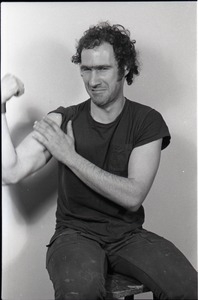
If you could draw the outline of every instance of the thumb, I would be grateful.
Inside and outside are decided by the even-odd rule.
[[[72,121],[70,119],[67,124],[67,135],[74,139],[74,137],[72,125]]]
[[[15,92],[14,96],[18,97],[22,95],[23,95],[25,90],[24,85],[22,81],[16,77],[17,88],[18,86],[16,93]]]

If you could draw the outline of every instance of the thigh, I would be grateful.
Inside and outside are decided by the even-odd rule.
[[[47,258],[47,269],[54,286],[55,294],[55,299],[87,299],[102,299],[105,292],[104,286],[105,286],[106,259],[104,251],[97,242],[84,237],[77,233],[65,234],[58,237],[48,249]]]
[[[117,250],[113,251],[109,257],[112,267],[116,271],[136,278],[150,288],[157,297],[159,299],[196,299],[196,287],[197,273],[183,254],[169,241],[153,233],[144,230],[140,230],[132,236],[124,245]]]

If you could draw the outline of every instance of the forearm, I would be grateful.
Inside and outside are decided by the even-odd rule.
[[[14,184],[34,173],[42,167],[48,162],[51,157],[50,153],[41,145],[33,138],[33,132],[26,136],[20,144],[15,148],[12,142],[9,131],[5,115],[2,118],[2,135],[3,139],[2,152],[2,185]]]
[[[130,178],[126,178],[112,174],[98,167],[82,157],[76,153],[75,153],[72,159],[70,159],[70,162],[67,161],[67,165],[82,181],[92,189],[97,192],[103,196],[125,208],[130,211],[136,211],[140,206],[144,196],[141,188],[138,183],[134,179]]]
[[[19,79],[15,76],[11,74],[7,74],[2,78],[1,83],[1,104],[2,138],[2,175],[3,183],[10,181],[13,176],[13,169],[16,165],[17,161],[17,155],[11,139],[8,127],[5,113],[6,111],[6,102],[9,100],[14,96],[19,97],[17,96],[21,96],[24,92],[24,85],[20,79]]]
[[[129,159],[128,168],[128,178],[126,178],[112,174],[98,167],[78,154],[75,149],[75,142],[71,119],[67,125],[67,134],[64,133],[57,124],[48,118],[45,118],[38,122],[34,125],[35,133],[34,138],[42,145],[59,161],[69,167],[78,178],[93,190],[105,197],[130,211],[134,212],[138,210],[144,200],[150,189],[156,174],[159,165],[161,149],[161,139],[137,148],[133,150]]]
[[[12,172],[13,167],[15,166],[17,161],[17,157],[16,152],[11,139],[10,134],[7,123],[6,116],[5,114],[2,114],[2,178],[4,181],[4,178],[9,176]]]

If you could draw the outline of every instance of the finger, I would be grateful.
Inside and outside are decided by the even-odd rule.
[[[18,97],[22,95],[23,94],[25,90],[23,82],[18,78],[16,76],[15,78],[17,86],[17,90],[15,94],[13,95],[17,97]]]
[[[20,88],[22,89],[18,89],[18,91],[13,95],[16,97],[18,97],[24,94],[25,90],[24,88]]]
[[[38,122],[36,121],[33,126],[34,130],[35,130],[44,136],[49,140],[50,138],[54,133],[54,129],[42,120]]]
[[[41,144],[47,148],[48,142],[48,141],[45,136],[44,136],[38,132],[36,131],[35,130],[32,134],[33,138],[36,140]]]
[[[35,121],[33,127],[33,128],[37,129],[35,128],[43,128],[45,130],[53,130],[53,127],[49,124],[46,122],[45,123],[44,117],[43,119],[39,121]]]
[[[60,128],[57,124],[57,123],[52,120],[48,117],[47,116],[43,118],[44,123],[45,122],[50,126],[56,131],[60,130]]]
[[[67,133],[70,137],[74,139],[74,137],[72,125],[72,121],[70,119],[67,124]]]

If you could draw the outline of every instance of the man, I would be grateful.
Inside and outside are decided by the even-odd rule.
[[[159,166],[161,150],[167,147],[170,141],[169,131],[161,115],[150,107],[126,99],[123,92],[125,79],[131,85],[134,75],[138,75],[138,66],[134,42],[130,40],[129,32],[119,25],[110,26],[107,22],[88,29],[78,43],[76,54],[71,61],[80,65],[80,72],[90,99],[80,104],[65,108],[60,107],[42,120],[35,123],[33,131],[15,150],[11,141],[6,121],[4,104],[2,118],[4,139],[3,148],[6,154],[3,160],[3,184],[15,183],[44,166],[52,155],[58,160],[59,169],[58,178],[58,193],[56,230],[48,246],[47,259],[47,269],[54,286],[56,300],[74,299],[83,300],[105,299],[105,279],[107,272],[114,271],[136,278],[150,288],[158,299],[196,299],[196,272],[181,252],[169,241],[143,229],[144,217],[143,203],[152,185]],[[14,81],[12,89],[6,88],[7,94],[3,92],[2,98],[3,104],[12,96],[23,93],[23,85],[19,79],[8,75],[3,79],[4,84]]]

